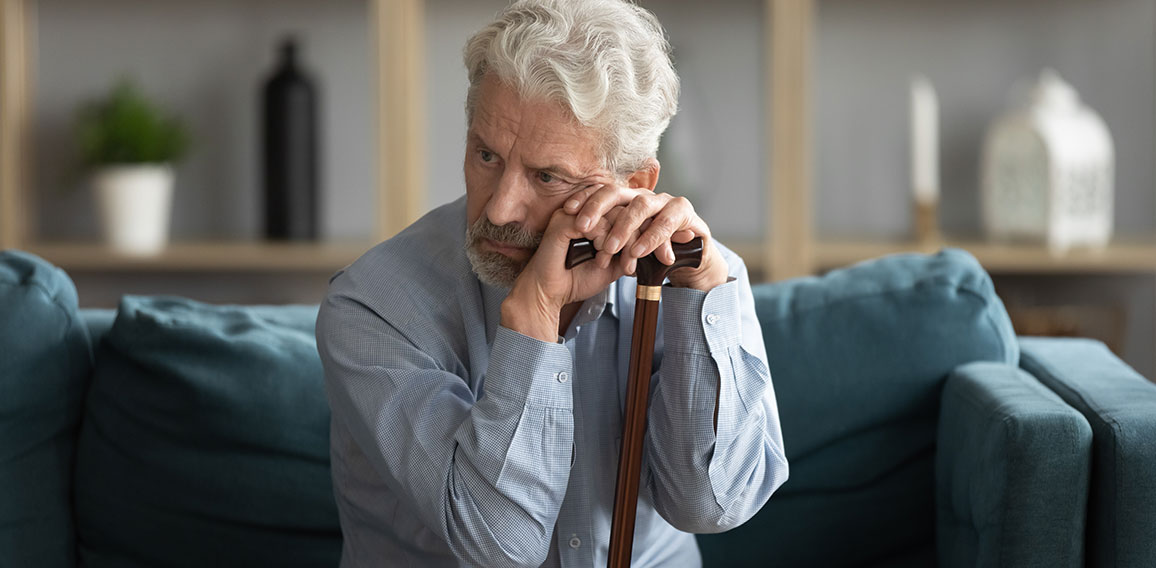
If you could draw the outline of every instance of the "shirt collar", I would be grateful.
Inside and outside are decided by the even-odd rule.
[[[613,318],[618,318],[617,300],[619,287],[619,281],[609,283],[608,287],[584,302],[582,307],[576,316],[575,321],[575,325],[582,325],[595,320],[608,311]]]

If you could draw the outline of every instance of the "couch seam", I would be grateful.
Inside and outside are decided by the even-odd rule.
[[[1056,378],[1059,374],[1052,365],[1042,358],[1029,353],[1029,365],[1037,367],[1039,371],[1048,374],[1051,381],[1059,388],[1067,392],[1087,407],[1093,410],[1093,414],[1096,420],[1114,433],[1112,443],[1109,447],[1111,454],[1110,459],[1113,472],[1110,500],[1112,504],[1118,503],[1118,488],[1121,481],[1121,468],[1115,466],[1119,453],[1119,443],[1121,427],[1117,420],[1105,417],[1104,409],[1097,404],[1093,404],[1082,393]],[[1111,549],[1114,557],[1118,557],[1119,550],[1116,517],[1113,513],[1109,517],[1111,540]],[[1056,390],[1052,385],[1044,385],[1051,389]]]

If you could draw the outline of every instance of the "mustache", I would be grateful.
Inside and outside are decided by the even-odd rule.
[[[489,239],[496,242],[512,246],[536,250],[543,237],[543,233],[537,233],[526,230],[514,222],[499,226],[494,224],[483,215],[468,228],[467,235],[467,241],[471,246],[477,243],[482,239]]]

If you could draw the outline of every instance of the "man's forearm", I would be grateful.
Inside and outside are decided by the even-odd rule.
[[[735,527],[755,512],[787,476],[769,371],[759,348],[762,340],[753,310],[742,310],[744,294],[749,295],[749,287],[744,280],[730,282],[708,294],[690,290],[667,290],[664,296],[664,355],[649,415],[649,451],[656,509],[676,527],[689,532],[716,532]]]
[[[394,489],[418,505],[415,512],[464,564],[486,566],[541,563],[550,544],[548,527],[553,527],[567,487],[573,449],[573,420],[571,382],[556,380],[560,373],[571,373],[573,363],[566,346],[540,342],[500,327],[494,341],[484,387],[486,395],[477,401],[465,380],[434,361],[427,350],[417,348],[406,337],[363,307],[365,303],[332,296],[323,304],[318,317],[318,344],[333,412],[374,467],[395,480]],[[548,432],[552,444],[542,444],[542,433]]]

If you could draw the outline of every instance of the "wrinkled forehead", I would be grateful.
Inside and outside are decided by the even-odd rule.
[[[602,137],[597,130],[580,124],[569,109],[563,104],[556,101],[539,99],[527,99],[520,96],[515,89],[493,77],[487,77],[483,82],[469,128],[470,139],[476,139],[491,149],[503,154],[516,148],[523,159],[529,158],[542,163],[567,163],[586,174],[601,173],[593,170],[604,170],[604,161],[600,152]]]

